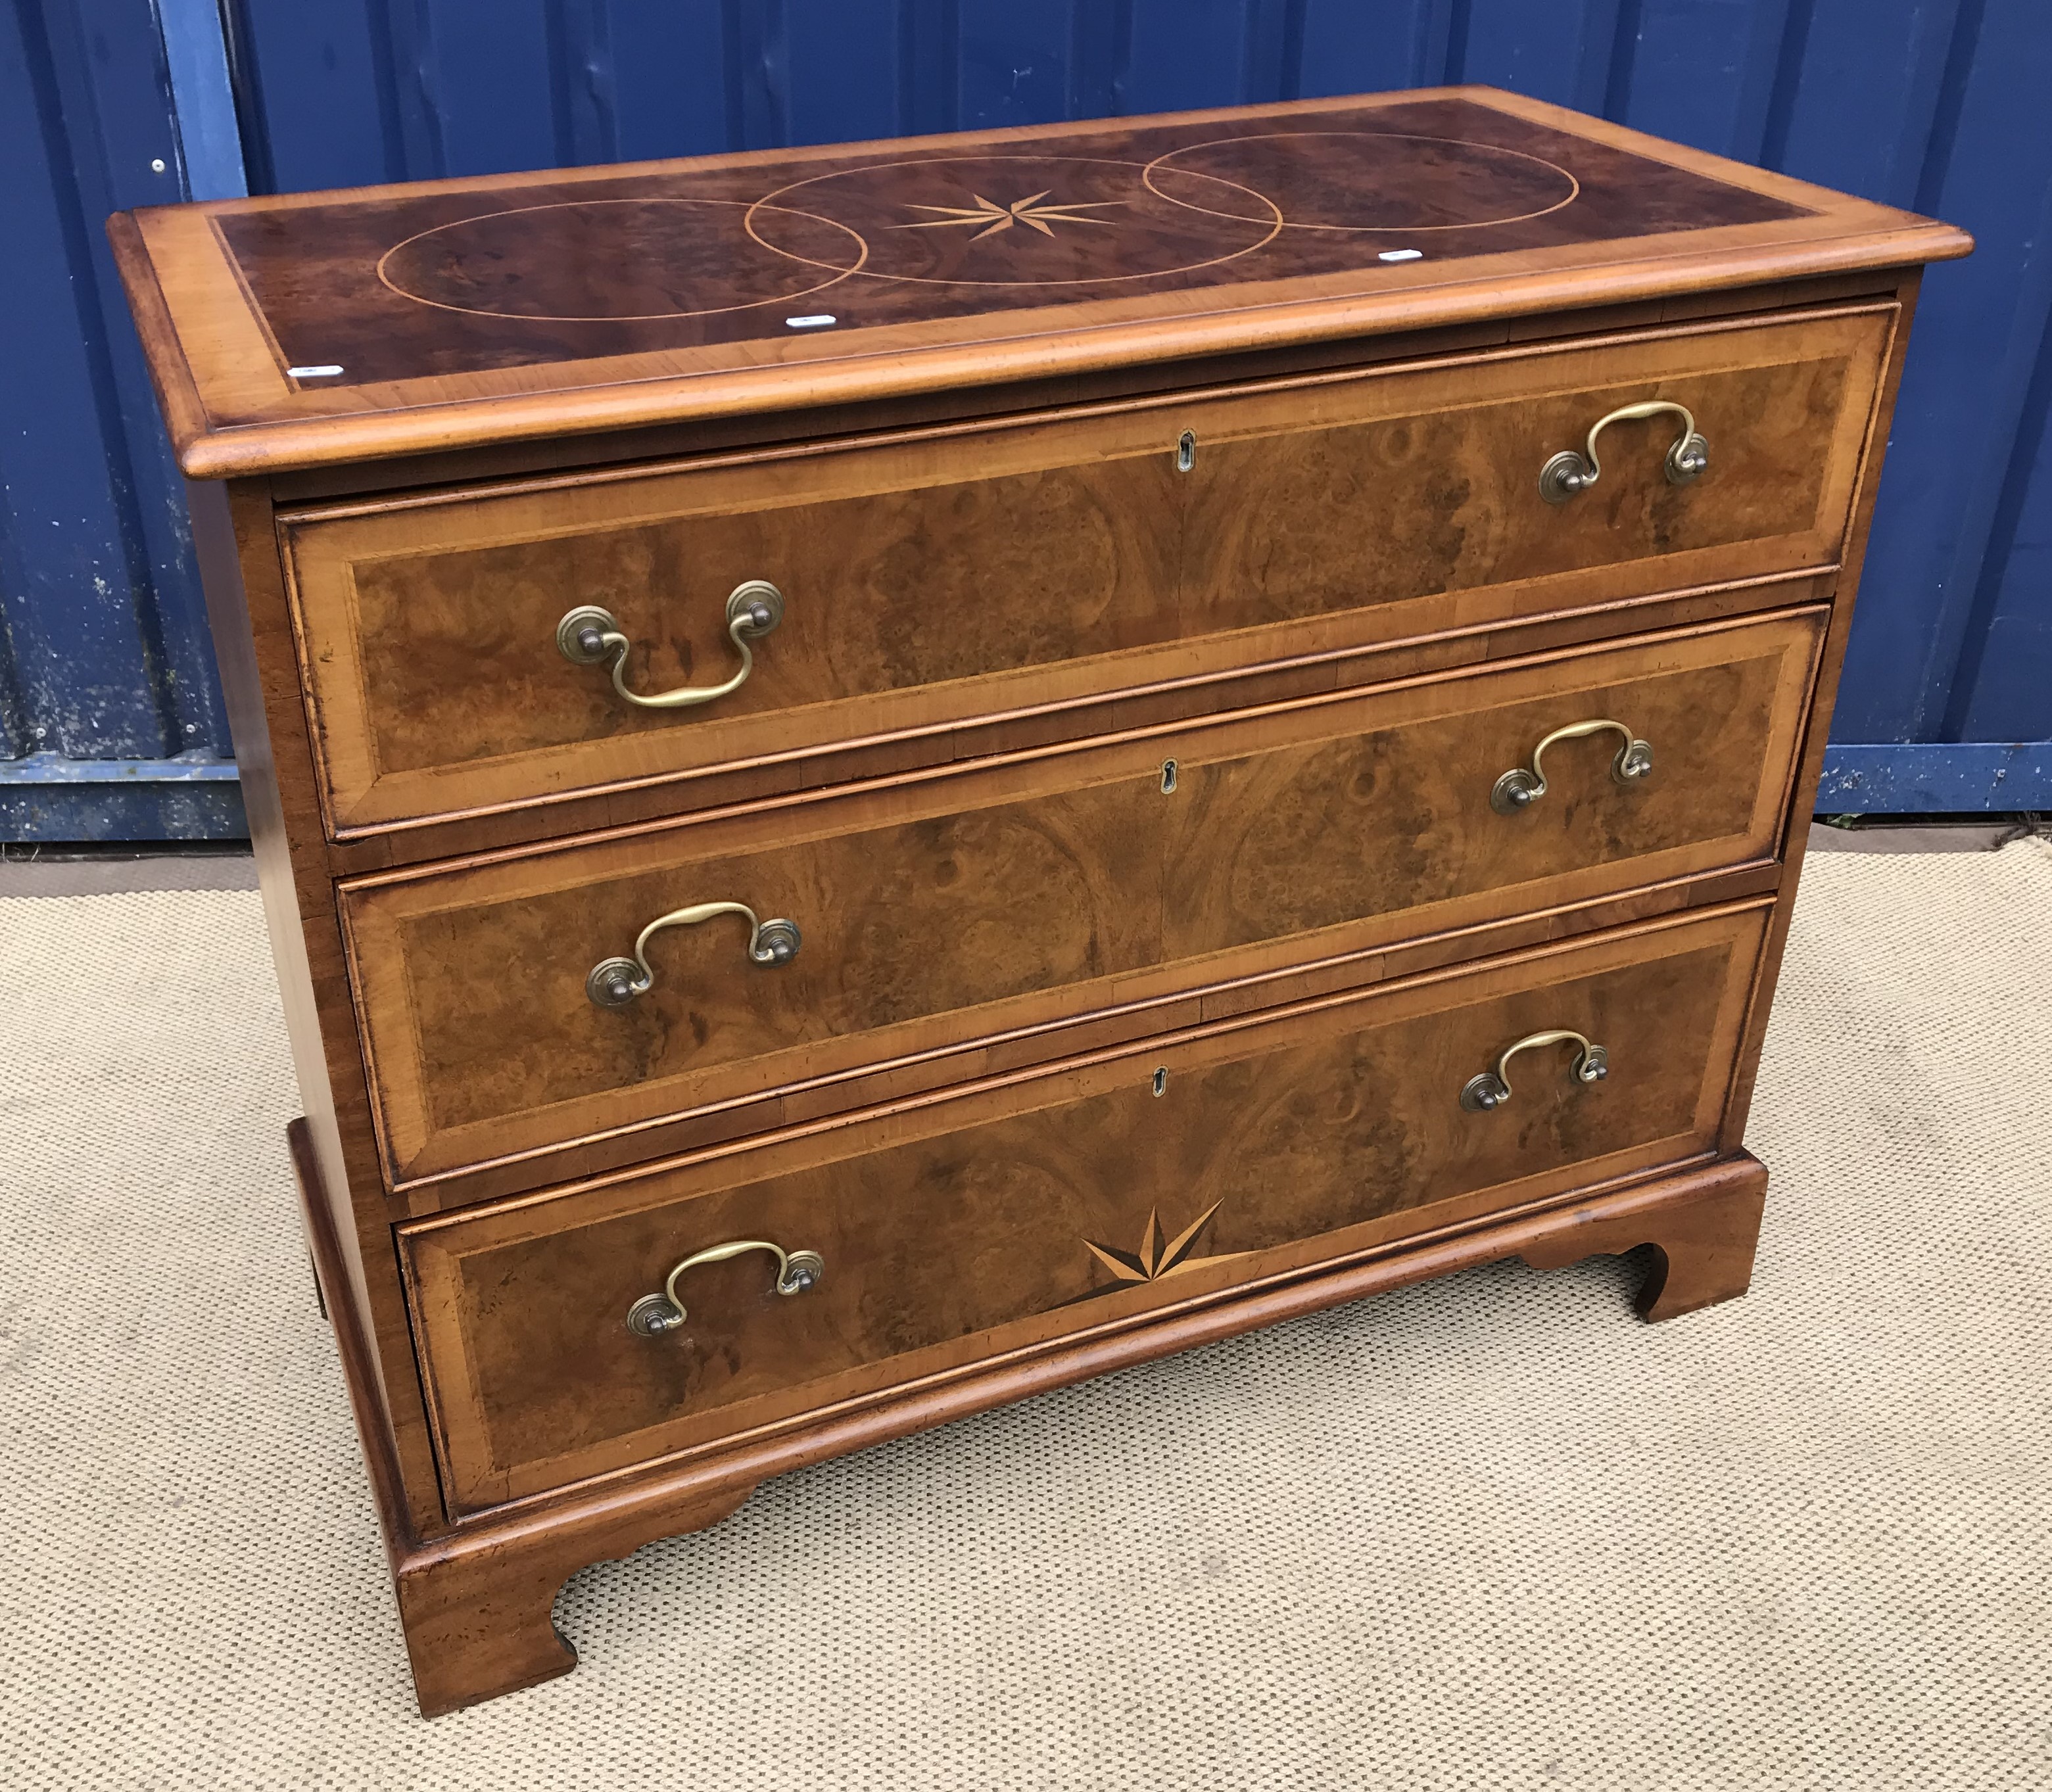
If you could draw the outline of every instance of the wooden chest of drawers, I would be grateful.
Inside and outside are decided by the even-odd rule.
[[[292,1137],[312,1242],[379,1502],[422,1709],[432,1714],[567,1669],[550,1602],[577,1567],[725,1515],[769,1474],[1119,1365],[1471,1262],[1657,1247],[1643,1307],[1661,1318],[1744,1291],[1766,1181],[1741,1138],[1921,264],[1968,250],[1960,233],[1488,90],[1466,90],[124,213],[110,228],[192,499],[307,1114]]]

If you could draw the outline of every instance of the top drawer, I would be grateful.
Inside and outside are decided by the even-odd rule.
[[[1895,307],[1891,304],[1280,381],[979,425],[737,454],[679,466],[299,511],[280,521],[328,824],[339,835],[820,751],[883,734],[930,734],[940,760],[952,726],[1261,664],[1694,585],[1828,565],[1838,558]],[[1541,469],[1613,412],[1658,400],[1669,409],[1610,423],[1596,441],[1600,478],[1556,503],[1541,495]],[[1678,405],[1708,441],[1706,471],[1677,483],[1666,464],[1682,432]],[[609,613],[588,639],[598,662],[575,664],[558,644],[564,618],[582,607]],[[742,652],[750,581],[774,585],[781,619]],[[608,667],[625,642],[620,683],[639,697],[731,687],[707,701],[648,708],[617,691]]]

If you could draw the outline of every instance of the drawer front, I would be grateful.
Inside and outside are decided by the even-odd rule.
[[[1837,560],[1894,307],[1699,328],[1140,401],[1107,412],[734,456],[717,464],[298,514],[281,523],[328,820],[341,834],[735,766],[785,764],[856,741],[903,736],[908,759],[945,760],[950,727],[1296,658],[1702,584],[1831,565]],[[1598,438],[1600,478],[1557,505],[1541,498],[1540,470],[1618,408],[1657,399],[1687,407],[1709,444],[1708,471],[1678,485],[1664,471],[1677,414],[1612,423]],[[711,700],[649,709],[614,689],[608,630],[593,624],[593,664],[566,658],[558,624],[586,607],[613,619],[625,689],[639,697],[730,688]],[[773,585],[782,604],[774,632],[748,637],[746,676],[727,604],[750,581]]]
[[[977,1072],[972,1053],[1028,1032],[1042,1058],[1061,1055],[1059,1024],[1116,1007],[1172,1004],[1195,990],[1418,937],[1774,856],[1825,612],[1811,610],[1431,679],[1154,734],[429,872],[391,874],[343,887],[342,910],[388,1170],[397,1187],[530,1156],[529,1186],[554,1176],[538,1155],[584,1141],[582,1168],[621,1164],[739,1129],[664,1140],[659,1129],[723,1104],[751,1103],[754,1126],[880,1099],[923,1060],[928,1082]],[[1593,722],[1617,726],[1554,741],[1541,761],[1546,790],[1519,809],[1497,791],[1500,780],[1529,787],[1535,749],[1553,733]],[[777,942],[771,921],[796,923],[799,945],[788,963],[758,963]],[[1619,758],[1634,738],[1649,744],[1652,769],[1620,781]],[[735,906],[641,935],[654,920],[717,903]]]
[[[469,1511],[962,1371],[1377,1246],[1709,1152],[1725,1100],[1768,909],[1757,903],[1649,925],[1153,1041],[1123,1054],[719,1153],[677,1168],[401,1227],[401,1249],[438,1447],[452,1504]],[[1492,1109],[1463,1105],[1463,1090],[1529,1035],[1569,1029],[1607,1051],[1606,1078],[1578,1081],[1574,1043],[1537,1046],[1509,1059],[1510,1097]],[[753,1250],[670,1274],[686,1258],[737,1241],[762,1241],[824,1262],[816,1284],[782,1298],[770,1254]],[[629,1328],[629,1309],[669,1286],[684,1317],[652,1336]]]

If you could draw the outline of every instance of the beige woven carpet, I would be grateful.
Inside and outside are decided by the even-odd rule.
[[[773,1482],[725,1525],[579,1575],[558,1610],[585,1660],[567,1680],[428,1724],[413,1713],[396,1618],[328,1333],[315,1313],[283,1145],[295,1098],[255,898],[207,891],[0,903],[0,1784],[26,1788],[2044,1788],[2052,1785],[2052,1217],[2045,1132],[2052,1062],[2052,850],[2029,842],[1984,855],[1813,857],[1764,1077],[1753,1141],[1775,1172],[1761,1262],[1749,1299],[1656,1328],[1629,1317],[1627,1266],[1608,1258],[1551,1277],[1502,1266],[1298,1322]]]

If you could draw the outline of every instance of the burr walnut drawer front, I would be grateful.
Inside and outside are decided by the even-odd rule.
[[[958,727],[1052,710],[1177,681],[1694,586],[1835,564],[1896,308],[1885,305],[1478,354],[890,436],[751,451],[684,464],[292,512],[280,521],[328,824],[339,834],[746,766],[758,790],[836,775],[807,757],[887,736],[900,764],[945,761]]]
[[[1198,990],[1392,943],[1775,857],[1825,612],[1815,608],[1550,655],[942,774],[342,886],[342,910],[388,1173],[403,1188],[488,1166],[502,1191],[562,1175],[535,1160],[575,1143],[583,1168],[617,1164],[1079,1047],[1054,1035],[1082,1016],[1129,1037],[1177,1022]]]
[[[1767,913],[1758,903],[1719,910],[1167,1036],[1104,1059],[1063,1065],[817,1132],[782,1134],[668,1169],[401,1227],[401,1250],[445,1481],[454,1506],[468,1511],[924,1383],[994,1358],[1016,1357],[1390,1242],[1709,1153],[1726,1100]]]

